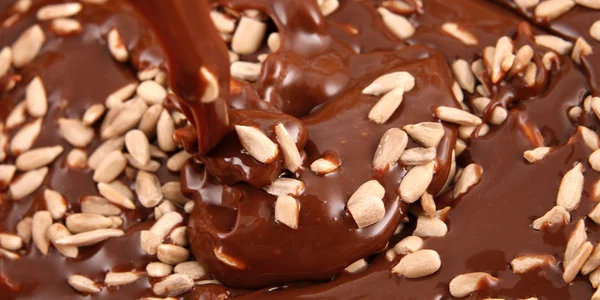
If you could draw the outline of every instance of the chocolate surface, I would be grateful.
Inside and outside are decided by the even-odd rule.
[[[135,80],[136,72],[153,66],[168,70],[172,99],[193,124],[175,135],[196,157],[189,161],[180,175],[163,167],[156,173],[163,183],[180,179],[187,195],[196,202],[187,227],[193,254],[221,284],[199,285],[180,297],[187,299],[427,299],[451,299],[447,285],[455,276],[468,272],[487,272],[501,280],[472,294],[465,299],[500,298],[589,299],[594,291],[585,276],[580,275],[569,285],[562,280],[562,267],[547,267],[525,274],[514,274],[510,268],[512,258],[526,254],[550,254],[560,261],[576,221],[586,216],[598,202],[593,187],[600,178],[587,161],[593,150],[582,140],[580,124],[598,131],[600,124],[593,112],[586,112],[574,122],[566,112],[590,94],[598,95],[599,52],[584,57],[581,67],[563,55],[558,66],[549,71],[538,68],[534,87],[526,87],[520,74],[496,84],[485,82],[494,105],[509,109],[509,118],[482,137],[470,136],[467,150],[457,158],[460,168],[475,162],[485,170],[481,181],[458,199],[443,188],[451,170],[458,126],[444,122],[445,135],[437,148],[436,174],[427,192],[436,196],[437,208],[450,207],[445,220],[449,230],[445,237],[425,239],[425,248],[436,250],[442,258],[441,270],[421,279],[409,279],[390,273],[398,258],[390,263],[385,257],[385,248],[412,233],[416,219],[396,190],[407,169],[399,164],[382,173],[373,171],[372,160],[381,136],[387,129],[436,119],[432,111],[438,106],[461,107],[451,92],[454,80],[448,64],[459,58],[474,61],[486,46],[493,46],[501,35],[516,39],[515,48],[528,44],[535,49],[534,61],[539,64],[546,49],[534,44],[533,34],[554,33],[573,42],[581,35],[594,47],[598,42],[588,37],[588,26],[600,17],[600,12],[578,6],[550,23],[533,18],[531,11],[520,11],[509,0],[425,0],[421,9],[407,17],[417,27],[414,35],[402,42],[387,29],[376,10],[383,1],[344,0],[333,14],[323,17],[315,0],[217,0],[207,5],[202,1],[110,1],[110,5],[83,4],[83,10],[75,17],[84,27],[79,35],[55,36],[42,21],[47,41],[34,62],[21,69],[11,69],[8,74],[20,74],[21,82],[0,97],[0,121],[4,121],[11,110],[24,97],[26,84],[35,76],[42,76],[50,105],[36,147],[62,145],[66,151],[53,163],[45,184],[67,197],[70,211],[78,212],[82,196],[98,194],[91,170],[69,170],[64,163],[71,146],[58,135],[56,121],[60,117],[79,118],[90,105],[103,102],[110,93]],[[54,249],[45,257],[30,243],[16,260],[0,258],[0,299],[89,299],[66,284],[68,276],[79,273],[101,283],[107,271],[143,271],[147,263],[156,259],[140,250],[140,232],[154,224],[153,210],[138,206],[122,215],[126,235],[83,249],[76,259],[65,258]],[[226,48],[208,18],[210,6],[237,10],[258,9],[270,17],[269,31],[279,31],[282,47],[267,56],[257,82],[247,83],[229,77]],[[256,126],[276,142],[273,128],[282,122],[305,155],[303,169],[293,174],[284,169],[281,156],[268,165],[258,162],[241,146],[233,125]],[[415,89],[405,93],[403,102],[387,123],[378,126],[366,118],[378,98],[360,92],[376,78],[393,71],[407,71],[415,77]],[[568,224],[545,231],[533,231],[530,223],[554,207],[561,176],[579,162],[584,166],[585,184],[581,202]],[[347,200],[362,182],[376,178],[386,189],[384,220],[360,230],[346,208]],[[301,210],[297,231],[274,221],[273,204],[277,197],[262,190],[278,177],[298,178],[306,184],[303,194],[297,197]],[[42,189],[18,202],[0,195],[0,232],[13,232],[18,221],[45,207]],[[91,299],[135,299],[154,296],[151,289],[156,279],[144,277],[132,284],[105,288]],[[11,45],[24,30],[36,22],[36,9],[54,1],[38,1],[10,27],[0,29],[0,47]],[[129,64],[116,63],[106,47],[106,35],[111,28],[118,28],[132,57]],[[340,168],[325,176],[314,174],[308,167],[312,161],[332,152],[341,160]],[[457,22],[477,38],[479,44],[469,47],[439,29],[444,22]],[[219,98],[209,105],[199,102],[209,83],[198,74],[199,65],[209,68],[219,83]],[[523,152],[539,146],[553,147],[544,159],[531,165],[523,157]],[[241,260],[245,268],[234,269],[215,258],[215,249]],[[351,275],[343,269],[362,257],[369,262],[367,269]],[[600,238],[598,224],[586,219],[588,238],[594,243]],[[10,17],[11,0],[0,3],[1,21]],[[97,137],[88,149],[92,151],[102,143]],[[467,105],[477,95],[464,92]],[[133,187],[135,182],[123,175],[122,181]],[[395,228],[409,219],[398,234]],[[408,148],[419,146],[410,139]],[[489,108],[482,119],[491,117]]]

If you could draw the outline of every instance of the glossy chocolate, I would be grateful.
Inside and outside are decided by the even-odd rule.
[[[398,165],[383,174],[374,173],[371,163],[378,141],[387,129],[424,121],[435,121],[431,110],[437,105],[458,106],[451,91],[453,80],[447,64],[460,57],[471,61],[479,57],[484,46],[492,46],[502,34],[516,39],[516,46],[532,43],[531,33],[553,32],[571,40],[585,33],[591,21],[600,18],[599,12],[577,7],[550,25],[533,19],[533,28],[519,22],[532,16],[530,12],[515,14],[493,1],[473,0],[426,0],[422,12],[409,15],[417,33],[402,42],[386,29],[376,10],[381,1],[344,0],[333,14],[323,19],[314,0],[218,0],[212,4],[238,10],[259,9],[271,18],[283,40],[280,50],[268,56],[258,81],[250,84],[228,78],[226,50],[211,24],[202,1],[133,1],[139,12],[128,3],[116,0],[109,5],[84,4],[84,10],[76,17],[85,27],[80,36],[56,37],[47,31],[48,41],[34,63],[15,73],[22,75],[22,82],[0,99],[0,120],[4,120],[14,105],[23,97],[25,84],[38,74],[43,77],[51,105],[42,134],[35,147],[60,144],[67,150],[55,163],[47,184],[65,195],[76,212],[81,196],[95,192],[91,171],[75,171],[64,168],[64,159],[71,147],[56,134],[55,119],[62,116],[80,117],[88,106],[104,101],[108,94],[136,78],[134,71],[157,65],[168,70],[174,99],[195,125],[179,131],[175,138],[200,154],[185,167],[181,180],[197,204],[188,223],[193,256],[207,267],[212,276],[228,286],[199,285],[181,297],[188,299],[216,299],[228,296],[244,299],[450,299],[448,284],[453,277],[466,272],[483,271],[501,279],[498,283],[471,294],[468,299],[494,298],[589,299],[594,290],[583,275],[568,285],[562,279],[562,269],[549,267],[520,276],[510,271],[510,260],[521,254],[551,254],[559,260],[575,222],[542,233],[531,229],[531,222],[554,206],[561,176],[577,162],[584,163],[585,186],[581,204],[571,220],[582,218],[597,204],[592,189],[599,177],[586,160],[592,151],[582,140],[576,128],[580,124],[600,129],[593,113],[581,116],[577,122],[568,119],[567,110],[579,104],[587,94],[597,94],[597,54],[584,58],[582,67],[562,56],[560,66],[548,72],[539,68],[535,87],[525,88],[519,76],[495,86],[487,83],[493,102],[510,110],[509,118],[483,137],[471,137],[468,150],[458,159],[460,167],[474,161],[484,168],[482,181],[456,200],[448,191],[435,198],[439,208],[451,206],[446,221],[450,230],[445,237],[426,239],[425,248],[436,250],[442,257],[442,268],[434,274],[420,279],[404,279],[389,272],[397,261],[388,262],[381,251],[412,232],[415,219],[395,192],[406,170]],[[0,258],[0,299],[68,299],[85,298],[66,284],[66,277],[77,272],[100,282],[108,270],[142,270],[151,257],[141,254],[138,232],[152,224],[151,211],[140,207],[124,216],[127,235],[86,249],[76,260],[63,258],[53,249],[46,258],[30,244],[20,261]],[[283,170],[281,158],[264,165],[251,158],[239,143],[232,125],[258,126],[274,140],[273,127],[282,122],[305,153],[304,169],[294,174]],[[365,117],[377,98],[361,94],[361,90],[379,76],[395,70],[409,71],[416,79],[415,89],[406,93],[402,105],[385,125],[375,125]],[[359,231],[344,205],[359,185],[374,177],[386,188],[384,220]],[[273,197],[261,189],[276,178],[295,176],[306,183],[305,191],[298,199],[301,211],[298,230],[287,228],[273,220]],[[40,191],[18,202],[0,201],[0,231],[13,231],[17,222],[44,206]],[[445,124],[446,135],[438,147],[437,172],[428,191],[434,195],[441,191],[450,170],[457,126]],[[151,282],[145,276],[134,284],[105,289],[93,299],[134,299],[152,295]],[[131,67],[115,62],[104,45],[105,34],[113,27],[119,28],[133,57]],[[197,74],[199,65],[206,65],[218,75],[220,98],[212,105],[197,103],[207,84]],[[10,45],[24,29],[35,22],[35,10],[48,1],[40,1],[10,28],[0,30],[0,46]],[[438,27],[449,20],[460,23],[477,37],[479,45],[469,47],[444,34]],[[307,167],[327,151],[336,152],[342,167],[327,176],[316,175]],[[523,151],[546,145],[554,148],[545,159],[533,165],[523,160]],[[237,271],[214,258],[214,248],[243,261],[245,268]],[[366,271],[348,275],[343,268],[361,257],[370,262]],[[590,241],[600,239],[598,226],[586,220]],[[176,180],[177,173],[159,170],[161,181]],[[398,235],[393,232],[407,218],[411,220]],[[544,50],[534,46],[538,64]]]

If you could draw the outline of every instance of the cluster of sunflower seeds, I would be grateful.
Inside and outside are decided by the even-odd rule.
[[[595,246],[588,240],[584,219],[579,219],[567,242],[562,264],[563,270],[563,280],[567,283],[572,282],[579,273],[586,275],[594,288],[598,288],[600,284],[600,246]],[[533,230],[546,230],[550,227],[564,225],[571,221],[571,213],[577,209],[581,200],[584,184],[584,168],[582,163],[578,162],[568,171],[564,174],[559,186],[555,206],[545,214],[533,221],[532,226]],[[515,274],[525,273],[549,265],[557,265],[556,259],[552,256],[547,254],[536,254],[517,257],[510,263]],[[593,169],[597,171],[600,137],[593,131],[585,127],[579,127],[577,133],[588,146],[594,151],[588,159]],[[539,147],[533,150],[529,150],[524,153],[525,159],[532,163],[542,160],[552,149],[548,147]],[[588,215],[593,222],[600,223],[600,205],[594,208]]]
[[[12,201],[18,201],[43,188],[46,208],[18,222],[15,233],[0,233],[0,254],[11,259],[19,259],[22,247],[31,242],[43,255],[47,254],[52,246],[65,257],[76,258],[80,248],[125,235],[121,214],[140,205],[154,210],[157,221],[150,231],[141,233],[141,243],[161,261],[149,264],[146,271],[108,272],[103,282],[99,283],[81,275],[71,275],[68,282],[74,289],[84,293],[99,293],[104,286],[118,286],[132,283],[146,275],[158,278],[152,289],[158,296],[174,296],[184,293],[196,284],[217,283],[210,279],[203,267],[194,261],[190,261],[186,229],[181,213],[190,213],[194,203],[182,194],[179,182],[161,182],[155,174],[164,164],[171,172],[179,172],[190,155],[181,149],[172,139],[176,128],[185,126],[189,123],[181,112],[167,110],[163,105],[168,94],[166,73],[157,67],[151,66],[138,71],[138,81],[128,84],[110,94],[104,103],[91,105],[80,118],[60,118],[56,120],[60,135],[73,149],[65,149],[61,145],[33,148],[38,137],[50,106],[42,77],[36,77],[27,83],[25,97],[9,114],[4,122],[0,124],[0,162],[14,156],[14,164],[0,164],[0,184]],[[75,211],[68,205],[69,201],[57,191],[43,185],[53,163],[66,152],[66,166],[71,169],[91,169],[99,194],[83,196],[80,203],[81,211]],[[32,62],[39,53],[46,39],[41,26],[36,24],[27,29],[12,46],[0,50],[0,70],[3,76],[11,72],[11,65],[20,68]],[[53,33],[60,35],[75,34],[81,31],[81,24],[69,18],[83,10],[81,3],[74,2],[44,6],[37,11],[38,20],[46,22]],[[126,63],[131,57],[118,29],[114,28],[107,33],[107,51],[116,61]],[[15,4],[17,17],[31,6],[29,0],[21,0]],[[96,137],[105,141],[91,153],[87,148]],[[159,235],[158,244],[149,248],[147,236]],[[133,189],[121,178],[126,178],[135,182]]]

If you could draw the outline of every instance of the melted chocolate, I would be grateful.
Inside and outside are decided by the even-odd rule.
[[[460,166],[474,161],[484,168],[482,181],[457,200],[448,192],[437,197],[438,207],[451,206],[446,221],[450,230],[445,237],[427,239],[424,247],[435,250],[443,257],[440,271],[422,279],[404,279],[389,272],[397,261],[388,262],[380,250],[412,232],[413,222],[406,223],[403,232],[393,235],[397,225],[408,217],[406,204],[398,199],[396,189],[406,170],[398,165],[382,175],[372,172],[371,159],[381,136],[388,128],[434,119],[431,108],[436,105],[457,106],[450,88],[453,81],[446,63],[460,57],[471,61],[480,56],[481,50],[504,35],[517,38],[517,46],[533,43],[519,17],[500,5],[482,0],[426,0],[422,12],[409,16],[418,29],[412,37],[402,42],[387,30],[376,11],[381,1],[343,1],[333,14],[323,19],[314,0],[239,0],[214,2],[235,10],[258,9],[271,17],[283,40],[280,50],[268,56],[258,81],[250,85],[228,77],[227,54],[208,17],[208,8],[203,1],[133,1],[139,12],[123,1],[112,1],[110,5],[84,4],[84,10],[76,17],[85,27],[80,35],[58,38],[46,30],[47,42],[35,62],[12,73],[22,75],[22,82],[0,99],[0,121],[23,98],[25,85],[37,74],[43,78],[51,106],[35,147],[62,144],[66,152],[54,163],[46,184],[66,196],[71,209],[77,212],[81,195],[96,194],[91,171],[71,171],[63,165],[70,146],[57,135],[56,118],[81,116],[88,106],[104,101],[108,94],[134,80],[136,70],[158,65],[168,70],[174,99],[194,124],[177,132],[177,139],[200,154],[181,172],[185,190],[197,200],[189,224],[193,254],[219,281],[236,288],[265,288],[257,291],[233,289],[217,285],[197,286],[182,297],[186,299],[215,299],[230,296],[248,299],[430,299],[449,298],[448,283],[456,274],[483,270],[502,280],[471,295],[468,299],[493,298],[589,299],[594,290],[582,275],[569,285],[562,281],[562,269],[548,267],[522,276],[511,273],[509,262],[520,254],[549,254],[561,259],[567,239],[576,222],[544,232],[531,230],[531,222],[554,206],[561,176],[577,162],[583,162],[586,180],[582,201],[572,220],[584,217],[597,202],[591,190],[599,178],[586,161],[591,152],[576,132],[577,124],[567,117],[567,109],[580,103],[587,93],[598,94],[598,53],[584,58],[581,68],[562,56],[560,67],[549,72],[539,70],[534,88],[524,88],[519,77],[490,88],[494,104],[510,109],[509,118],[483,137],[471,137],[468,150],[459,158]],[[152,225],[151,211],[140,207],[123,215],[127,235],[85,249],[77,259],[66,259],[52,249],[46,258],[30,244],[17,261],[0,258],[0,299],[65,299],[84,298],[65,284],[69,275],[77,273],[101,282],[107,271],[143,270],[150,258],[139,250],[139,231]],[[243,150],[231,125],[255,125],[271,135],[273,126],[282,121],[306,155],[304,166],[332,151],[342,160],[340,170],[322,177],[306,169],[294,175],[282,170],[281,159],[263,166]],[[409,71],[416,79],[416,87],[406,94],[402,105],[385,125],[375,125],[365,118],[376,98],[359,92],[376,77],[395,70]],[[374,177],[386,187],[384,220],[360,231],[344,206],[358,185]],[[298,231],[276,223],[273,217],[274,197],[261,190],[276,178],[295,175],[307,185],[299,200],[301,211]],[[577,7],[550,24],[531,18],[531,12],[518,13],[533,23],[535,33],[553,32],[571,40],[586,33],[590,23],[600,18],[599,12]],[[18,202],[0,202],[0,230],[13,232],[17,221],[44,207],[43,189]],[[449,173],[457,127],[445,123],[446,136],[438,147],[438,168],[429,193],[439,194]],[[152,295],[147,276],[133,284],[103,290],[95,299],[135,299]],[[117,26],[132,56],[132,68],[114,61],[104,43],[106,33]],[[35,10],[50,1],[39,1],[11,27],[0,31],[0,46],[10,45],[22,31],[36,22]],[[198,75],[199,66],[207,66],[219,80],[219,99],[209,106],[198,102],[207,85]],[[438,26],[449,21],[458,22],[476,36],[480,44],[468,47],[443,33]],[[544,160],[531,165],[522,158],[523,151],[543,145],[556,146]],[[245,263],[245,270],[232,269],[214,258],[215,247]],[[349,263],[365,257],[370,266],[356,275],[342,272]],[[586,220],[590,241],[600,238],[597,224]],[[163,182],[175,180],[177,175],[163,168],[157,173]],[[598,120],[587,115],[578,121],[594,129],[599,127]],[[513,1],[496,0],[510,9]],[[544,50],[535,47],[537,62]],[[96,140],[90,150],[101,144]]]

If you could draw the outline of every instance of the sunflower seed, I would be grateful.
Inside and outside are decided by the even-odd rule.
[[[102,104],[95,104],[91,106],[85,111],[85,112],[82,118],[82,123],[87,126],[93,125],[93,124],[101,118],[106,110],[105,106]]]
[[[118,286],[130,284],[135,282],[144,274],[140,272],[108,272],[105,277],[104,282],[106,285],[111,286]]]
[[[191,201],[187,202],[184,206],[184,210],[187,214],[191,214],[192,210],[193,212],[194,205],[195,207],[194,201]]]
[[[583,166],[581,163],[577,163],[574,167],[563,176],[558,192],[557,199],[556,201],[558,206],[562,206],[568,211],[570,212],[577,208],[579,204],[581,198],[581,194],[583,189],[584,178],[582,173],[583,171]]]
[[[3,47],[1,51],[0,52],[0,77],[2,77],[6,75],[12,63],[13,59],[12,49],[9,47]]]
[[[38,137],[41,131],[42,120],[43,119],[39,118],[25,125],[13,136],[10,147],[13,154],[17,155],[30,149],[31,147]]]
[[[79,3],[74,2],[72,3],[65,3],[48,5],[44,6],[37,11],[37,18],[41,21],[54,19],[58,18],[69,17],[78,14],[81,10],[83,6]]]
[[[417,224],[415,229],[413,235],[421,237],[440,237],[445,236],[448,230],[447,225],[441,220],[437,218],[433,218],[426,216],[419,216],[417,220]]]
[[[138,83],[132,82],[120,88],[109,95],[105,100],[105,104],[107,108],[112,109],[123,104],[123,102],[133,96],[137,88]]]
[[[415,84],[415,80],[413,76],[408,72],[400,71],[386,74],[381,76],[377,78],[369,85],[362,90],[362,94],[377,96],[387,93],[397,88],[403,88],[404,92],[408,92],[412,90]]]
[[[68,142],[75,147],[85,147],[90,144],[94,137],[94,129],[90,127],[86,126],[78,120],[61,118],[58,121],[59,126],[59,130],[63,138]]]
[[[127,160],[121,151],[113,151],[106,156],[104,160],[100,163],[94,173],[93,180],[97,182],[107,183],[112,181],[119,177],[119,176],[124,170],[127,165]]]
[[[21,238],[23,242],[28,243],[31,241],[32,235],[32,218],[30,217],[26,217],[17,223],[16,227],[16,231],[17,233]]]
[[[455,81],[452,86],[452,91],[455,98],[458,102],[462,103],[464,100],[464,95],[461,88],[459,84]]]
[[[376,198],[383,199],[385,195],[385,190],[383,186],[376,180],[370,180],[361,185],[353,194],[348,201],[346,205],[350,205],[364,197],[371,196]]]
[[[457,124],[462,125],[476,126],[482,124],[481,118],[478,117],[468,112],[455,108],[443,106],[438,106],[434,111],[435,116],[440,119],[448,122]]]
[[[2,164],[4,165],[0,165],[0,189],[3,189],[10,184],[12,180],[17,169],[14,165]]]
[[[398,189],[398,191],[402,200],[408,203],[413,203],[422,196],[431,182],[434,172],[435,163],[436,162],[432,161],[424,165],[414,167],[410,170],[408,172],[402,180]]]
[[[159,104],[163,104],[166,98],[167,94],[165,88],[153,80],[147,80],[140,83],[137,87],[137,95],[142,99],[149,105]]]
[[[596,21],[590,26],[589,31],[589,35],[594,39],[598,41],[600,41],[600,20],[599,20],[597,21]],[[1,53],[0,55],[1,57]]]
[[[598,119],[598,116],[600,116],[600,97],[592,97],[591,99],[590,97],[589,103],[592,110]]]
[[[138,129],[145,133],[146,137],[153,137],[156,131],[157,124],[163,110],[163,105],[156,104],[147,109],[143,115],[138,125]]]
[[[423,122],[418,124],[405,125],[403,128],[411,137],[415,141],[425,147],[436,147],[439,143],[444,135],[444,131],[443,127],[440,123],[434,122]]]
[[[463,28],[462,28],[457,25],[459,24],[447,22],[449,23],[444,23],[441,27],[442,30],[447,33],[451,36],[457,39],[466,45],[477,45],[478,41],[474,35],[468,31]]]
[[[575,3],[588,8],[595,9],[600,9],[600,1],[596,0],[574,0]]]
[[[576,40],[576,41],[575,45],[574,45],[571,57],[577,64],[581,64],[581,58],[590,54],[593,52],[592,47],[586,42],[584,38],[580,37]]]
[[[106,141],[95,150],[89,158],[88,163],[91,169],[97,169],[100,164],[106,157],[110,153],[116,151],[122,151],[124,144],[124,138],[116,138],[110,139]]]
[[[386,170],[396,164],[397,160],[400,158],[408,143],[408,138],[406,133],[400,129],[396,128],[391,128],[384,133],[377,147],[373,160],[373,167],[377,170]]]
[[[29,171],[25,173],[11,183],[9,187],[10,194],[13,200],[20,200],[36,191],[41,186],[45,179],[48,172],[48,168],[44,167],[39,169]]]
[[[406,17],[399,15],[395,14],[384,8],[380,6],[377,10],[381,16],[386,27],[396,36],[401,39],[405,39],[411,37],[415,32],[415,28],[409,21]]]
[[[530,62],[533,57],[534,53],[533,49],[532,47],[528,45],[524,45],[517,51],[515,57],[514,62],[511,68],[511,74],[517,74],[523,71]]]
[[[48,237],[57,250],[64,256],[70,258],[76,258],[79,253],[77,246],[65,245],[59,245],[55,243],[58,239],[68,236],[73,235],[69,231],[63,224],[59,223],[54,223],[48,228],[47,233]]]
[[[583,126],[579,126],[578,129],[577,129],[583,140],[590,149],[595,150],[599,149],[599,146],[600,138],[596,132],[588,128]]]
[[[556,53],[551,51],[545,53],[542,58],[542,62],[546,70],[549,71],[554,67],[552,66],[556,66],[557,70],[560,65],[560,59]]]
[[[330,173],[335,171],[336,170],[340,167],[339,160],[338,162],[335,158],[329,157],[324,157],[316,160],[310,165],[310,169],[317,174],[322,175],[322,176]]]
[[[449,284],[449,290],[451,295],[458,298],[462,298],[467,296],[472,293],[478,290],[494,284],[500,280],[494,277],[487,273],[483,272],[474,272],[470,273],[462,274],[453,278]]]
[[[149,255],[156,255],[158,246],[162,243],[163,239],[159,236],[158,235],[147,230],[143,230],[145,231],[141,231],[140,237],[140,241],[142,252],[143,252]]]
[[[473,163],[464,168],[464,169],[454,188],[454,195],[453,193],[455,199],[467,192],[469,189],[480,181],[482,176],[483,170],[479,165]]]
[[[101,130],[101,137],[104,139],[114,138],[124,134],[128,131],[136,127],[146,111],[148,107],[142,99],[136,98],[125,103],[120,107],[116,109],[118,112],[114,119]],[[111,109],[105,119],[105,123],[111,113],[115,109]]]
[[[192,289],[194,285],[194,281],[188,276],[184,274],[173,274],[168,276],[164,279],[153,286],[152,290],[156,295],[163,296],[177,296],[182,294]]]
[[[137,76],[138,80],[143,81],[150,80],[154,79],[157,74],[158,74],[160,70],[157,66],[153,65],[150,65],[138,71]]]
[[[260,129],[248,126],[236,125],[235,128],[241,143],[248,153],[257,160],[262,163],[270,163],[278,156],[279,152],[277,145],[270,140]]]
[[[545,254],[540,255],[525,255],[519,256],[515,258],[511,261],[511,266],[513,273],[517,274],[521,274],[529,272],[533,270],[540,269],[547,266],[556,266],[556,259],[551,255]]]
[[[170,157],[167,161],[167,169],[174,172],[180,172],[183,167],[187,161],[192,155],[188,153],[184,150],[183,150],[179,152]]]
[[[150,232],[154,234],[160,239],[164,239],[168,234],[175,226],[183,222],[183,218],[178,212],[172,211],[174,212],[168,212],[163,215],[149,230]]]
[[[46,207],[52,216],[54,220],[62,219],[67,211],[67,202],[65,198],[59,193],[55,191],[47,188],[44,192],[44,196]]]
[[[420,202],[423,210],[427,215],[431,217],[435,217],[436,205],[432,195],[426,192],[421,196]]]
[[[547,0],[538,4],[535,9],[534,13],[537,18],[542,18],[548,21],[555,19],[562,15],[568,11],[574,6],[575,6],[575,2],[571,0]]]
[[[584,221],[581,218],[577,223],[573,231],[570,236],[566,246],[563,262],[563,266],[566,268],[571,262],[577,254],[581,246],[585,243],[587,239],[587,235]]]
[[[10,113],[6,118],[6,122],[5,123],[6,129],[11,129],[15,128],[19,126],[25,122],[27,118],[26,113],[26,105],[27,105],[26,101],[22,101],[14,107]]]
[[[150,147],[148,139],[142,131],[138,130],[130,130],[125,136],[125,145],[127,149],[130,154],[139,164],[144,165],[148,164],[150,160]]]
[[[535,35],[535,42],[539,45],[552,50],[562,55],[566,55],[572,49],[573,45],[572,43],[565,40],[559,37],[551,35]],[[559,0],[562,1],[564,0]]]
[[[243,262],[236,258],[228,254],[223,252],[221,248],[217,249],[216,247],[214,250],[215,257],[220,260],[220,261],[226,265],[234,268],[240,270],[245,270],[247,266]]]
[[[268,193],[272,195],[279,196],[286,195],[297,196],[301,195],[304,190],[304,183],[300,180],[289,178],[279,178],[274,180],[271,185],[265,187],[264,190]]]
[[[46,39],[45,35],[41,27],[37,24],[30,26],[26,31],[24,31],[21,35],[14,43],[12,46],[13,60],[13,65],[18,68],[21,68],[33,61],[40,51]]]
[[[569,109],[568,114],[572,121],[577,122],[578,122],[579,119],[584,112],[582,108],[578,106],[574,106]]]
[[[43,117],[47,113],[48,107],[48,103],[44,86],[42,81],[40,77],[36,76],[27,86],[26,91],[26,96],[25,101],[27,105],[27,110],[32,117]]]
[[[299,152],[297,147],[291,136],[283,124],[279,123],[275,128],[275,132],[277,136],[277,140],[281,149],[284,159],[284,164],[287,169],[293,172],[297,171],[301,168],[302,164],[302,159]]]
[[[79,233],[91,231],[98,229],[103,229],[110,228],[113,224],[113,220],[104,216],[98,214],[82,213],[78,213],[70,215],[66,218],[66,225],[69,230],[73,233]]]
[[[80,275],[71,275],[68,279],[68,283],[76,290],[83,293],[92,294],[98,293],[102,290],[101,289],[95,282],[88,278],[84,276]]]
[[[180,182],[176,181],[172,181],[165,184],[161,187],[161,191],[163,195],[163,198],[170,200],[183,205],[184,204],[192,200],[183,195],[181,190],[181,186]]]
[[[432,274],[438,271],[441,265],[441,260],[439,254],[433,250],[421,250],[408,254],[402,258],[398,264],[392,269],[392,272],[407,278],[421,278]]]
[[[402,154],[399,159],[400,163],[405,166],[416,166],[423,165],[432,161],[436,158],[436,148],[431,147],[429,148],[424,148],[416,147],[418,148],[413,148],[405,150]]]
[[[39,168],[47,165],[53,162],[63,151],[63,146],[55,146],[53,147],[49,147],[39,148],[22,153],[16,160],[16,165],[19,170],[23,171],[27,171]]]
[[[258,80],[261,72],[262,64],[258,63],[245,62],[241,61],[238,61],[231,64],[230,68],[231,76],[238,79],[246,81],[253,82]]]
[[[491,75],[491,79],[493,83],[497,83],[503,77],[505,72],[502,70],[501,65],[504,59],[511,54],[514,50],[514,46],[513,41],[509,38],[505,36],[499,38],[496,45],[491,67],[492,67]]]
[[[242,54],[250,54],[256,52],[261,47],[266,31],[266,24],[258,20],[244,16],[242,16],[232,38],[231,44],[231,48],[235,53]]]
[[[138,199],[143,206],[149,208],[154,207],[159,204],[163,197],[161,190],[161,186],[158,177],[150,173],[143,171],[138,172],[135,186],[136,192]]]
[[[190,261],[188,262],[184,262],[179,264],[174,268],[174,272],[178,274],[184,274],[188,276],[193,280],[198,280],[206,276],[207,274],[206,270],[199,263],[195,261]]]
[[[368,115],[369,120],[370,120],[377,124],[383,124],[388,121],[398,108],[402,102],[403,98],[404,91],[402,87],[398,87],[387,93],[382,97],[378,101],[371,109]]]
[[[393,250],[394,250],[396,254],[400,254],[403,255],[413,253],[423,248],[423,243],[424,243],[422,238],[417,236],[412,235],[414,236],[408,236],[403,239],[394,246]]]
[[[271,52],[276,52],[280,48],[281,40],[279,33],[275,32],[274,32],[270,34],[267,40],[267,44]]]
[[[329,15],[338,9],[339,5],[339,0],[323,0],[321,4],[319,5],[321,13],[324,17]]]
[[[539,0],[515,0],[515,4],[520,8],[524,10],[530,8],[535,7],[541,1]]]
[[[91,214],[97,214],[105,216],[113,216],[120,215],[122,211],[119,207],[114,205],[110,202],[102,197],[92,196],[84,196],[81,201],[81,212]]]
[[[235,29],[235,21],[234,19],[227,16],[226,14],[216,11],[210,11],[210,15],[212,22],[215,26],[218,31],[222,33],[233,33]]]
[[[188,260],[190,254],[187,249],[180,246],[168,244],[160,244],[157,249],[157,257],[160,261],[171,265],[175,265]]]
[[[515,59],[515,55],[511,53],[510,53],[506,55],[506,56],[502,61],[500,65],[502,72],[508,72],[512,67]]]
[[[365,228],[378,222],[384,218],[385,214],[385,207],[383,202],[381,198],[377,197],[372,194],[365,194],[364,196],[355,199],[351,198],[348,202],[347,206],[348,210],[356,223],[359,229]],[[355,195],[360,191],[356,190]]]
[[[541,160],[551,151],[551,147],[537,147],[536,149],[530,150],[525,151],[523,155],[526,160],[531,163],[534,163]]]
[[[172,230],[170,234],[169,235],[170,240],[176,245],[184,247],[189,245],[189,242],[187,236],[187,227],[185,226],[181,226]],[[189,202],[192,203],[194,202]]]
[[[468,63],[463,59],[457,59],[452,65],[452,69],[454,73],[456,79],[462,88],[470,93],[474,93],[475,82],[475,78],[472,72]]]
[[[0,247],[1,247],[8,250],[15,251],[21,249],[23,245],[23,241],[21,237],[18,235],[11,234],[5,233],[0,233]]]
[[[345,271],[352,274],[358,273],[363,271],[368,267],[368,263],[363,259],[360,259],[347,266],[344,271]]]
[[[52,224],[52,218],[51,214],[47,211],[38,211],[33,215],[32,222],[32,234],[33,242],[40,251],[44,256],[49,252],[50,241],[46,233],[48,229]]]
[[[119,62],[126,62],[129,58],[129,53],[126,46],[123,41],[121,36],[118,30],[113,28],[109,32],[107,37],[109,50],[114,58]]]
[[[297,200],[290,196],[284,195],[280,195],[277,199],[275,203],[275,220],[293,229],[298,229],[299,207]]]
[[[97,185],[100,194],[112,203],[128,209],[135,209],[135,205],[131,197],[125,193],[119,188],[113,184],[107,184],[102,182]]]
[[[572,259],[569,263],[564,262],[563,264],[565,267],[563,274],[563,279],[567,284],[573,281],[592,252],[593,248],[592,244],[588,241],[581,245],[581,246],[577,251]]]
[[[87,168],[87,155],[85,151],[80,149],[75,148],[71,150],[68,154],[66,159],[68,167],[74,169],[83,169]]]
[[[172,118],[167,111],[162,111],[162,112],[157,123],[157,138],[160,149],[166,152],[170,152],[176,150],[177,145],[173,139],[173,134],[175,130],[175,126],[174,122]]]
[[[588,278],[590,282],[594,288],[598,288],[599,285],[600,287],[600,269],[596,269],[596,270],[589,274]]]
[[[79,21],[74,19],[66,18],[59,18],[53,20],[50,25],[50,30],[55,34],[59,36],[64,36],[72,34],[79,33],[82,31],[82,27]]]
[[[149,161],[147,165],[142,165],[135,159],[129,154],[124,154],[125,157],[130,166],[136,169],[148,172],[154,173],[158,171],[161,167],[161,165],[158,161],[152,160]],[[124,171],[127,171],[127,167],[126,170]]]
[[[596,245],[593,250],[592,253],[581,268],[581,272],[583,275],[587,275],[598,268],[600,265],[600,246]]]
[[[546,230],[546,228],[555,226],[559,224],[562,225],[567,224],[570,220],[570,215],[568,211],[564,208],[559,206],[555,206],[543,216],[533,221],[532,228],[536,230]]]
[[[86,246],[93,245],[111,238],[124,236],[125,232],[118,229],[96,229],[98,230],[89,231],[65,237],[59,239],[54,243],[61,245]]]
[[[173,266],[160,262],[150,262],[146,267],[146,271],[149,277],[164,277],[172,273],[173,269]]]

